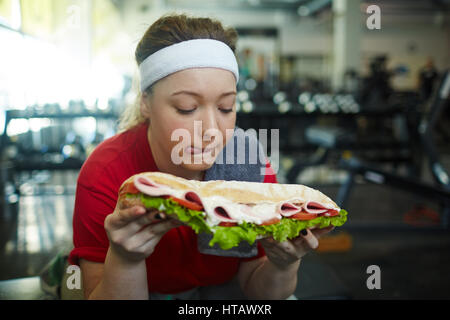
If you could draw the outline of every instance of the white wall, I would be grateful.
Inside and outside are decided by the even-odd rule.
[[[331,13],[327,13],[316,19],[306,18],[300,19],[291,13],[281,12],[238,10],[225,9],[219,10],[215,9],[195,10],[183,8],[165,8],[158,4],[157,0],[135,0],[127,1],[124,16],[124,28],[132,40],[132,52],[147,28],[164,13],[169,12],[186,13],[201,16],[206,16],[219,19],[226,25],[237,27],[277,27],[280,32],[280,52],[284,55],[318,55],[330,57],[324,60],[332,64],[333,48],[333,30]],[[367,58],[380,53],[387,54],[390,58],[390,65],[396,65],[400,63],[409,65],[412,75],[425,62],[425,58],[432,55],[438,68],[441,69],[450,67],[450,17],[418,16],[397,16],[383,15],[382,8],[381,30],[368,30],[365,26],[366,14],[361,14],[361,26],[362,30],[361,47],[362,57],[361,66],[367,65]],[[414,76],[396,79],[396,85],[400,87],[412,87]],[[138,10],[141,5],[149,5],[150,10],[143,14]],[[324,70],[331,70],[330,66],[325,66]],[[410,50],[411,45],[415,47],[415,51]],[[267,40],[267,45],[272,46],[271,42]],[[242,39],[242,44],[249,41]],[[264,46],[264,41],[257,44]]]

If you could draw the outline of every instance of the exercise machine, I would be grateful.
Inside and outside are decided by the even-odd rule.
[[[439,86],[430,102],[427,109],[423,115],[418,128],[418,132],[420,139],[420,151],[426,157],[431,172],[436,184],[429,184],[422,181],[418,178],[410,177],[406,177],[380,169],[373,165],[368,164],[355,158],[346,159],[342,159],[339,166],[347,170],[349,174],[345,182],[341,187],[337,197],[337,201],[340,206],[344,206],[353,188],[356,176],[362,177],[365,181],[401,189],[438,202],[442,207],[440,219],[440,226],[446,229],[450,229],[450,180],[449,175],[445,168],[441,163],[439,158],[439,154],[433,138],[433,133],[445,109],[449,107],[450,97],[450,70],[447,70],[442,77]]]
[[[429,103],[421,114],[421,118],[414,130],[412,140],[417,137],[417,141],[411,141],[415,146],[414,153],[422,155],[427,161],[435,183],[433,184],[426,183],[412,174],[405,176],[383,169],[378,165],[364,161],[353,156],[349,158],[342,157],[337,167],[348,172],[347,177],[339,190],[336,201],[339,206],[345,207],[348,199],[355,185],[355,179],[360,176],[364,181],[401,189],[438,202],[442,208],[440,218],[440,228],[448,229],[450,216],[450,179],[447,171],[440,161],[438,152],[433,134],[445,109],[449,106],[450,96],[450,72],[448,69],[442,76],[438,87]],[[355,142],[355,135],[345,128],[312,126],[305,131],[306,140],[317,147],[317,151],[309,160],[296,163],[287,173],[288,183],[295,183],[300,172],[307,167],[325,164],[331,151],[339,149]]]

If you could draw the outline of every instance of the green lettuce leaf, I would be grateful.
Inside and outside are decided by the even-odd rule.
[[[213,237],[209,243],[210,247],[217,243],[223,250],[227,250],[238,245],[242,241],[247,241],[250,245],[254,243],[258,234],[257,230],[253,226],[255,225],[248,223],[244,222],[237,226],[226,227],[218,226],[212,227],[213,233],[214,233]]]
[[[205,222],[205,213],[201,211],[198,211],[186,208],[182,206],[176,202],[170,199],[161,198],[155,197],[151,197],[144,194],[140,194],[140,199],[143,204],[146,208],[155,208],[167,214],[172,215],[176,215],[179,220],[184,223],[191,227],[196,233],[204,232],[211,233],[209,226]],[[128,197],[137,196],[129,194]]]
[[[314,227],[323,228],[327,227],[331,225],[336,226],[341,226],[347,221],[347,210],[341,209],[338,216],[330,217],[319,217],[315,219],[304,221],[286,218],[282,218],[280,222],[278,223],[266,226],[261,226],[249,223],[245,223],[232,227],[223,227],[219,226],[213,227],[214,235],[209,244],[211,246],[217,243],[222,249],[226,250],[236,246],[243,240],[247,241],[249,244],[253,244],[258,236],[271,236],[277,241],[282,242],[296,237],[299,235],[301,230]]]
[[[245,222],[236,226],[229,227],[215,226],[211,227],[206,224],[204,212],[189,209],[184,207],[173,200],[155,197],[151,197],[144,194],[138,195],[128,194],[127,197],[140,197],[141,201],[146,208],[155,208],[170,215],[176,215],[180,221],[191,227],[197,234],[201,232],[213,233],[213,237],[209,243],[210,247],[217,243],[224,251],[230,249],[236,246],[242,241],[246,241],[251,245],[256,241],[257,236],[271,236],[276,240],[282,242],[297,237],[301,230],[313,227],[324,228],[331,225],[336,227],[341,226],[347,221],[347,211],[343,209],[340,210],[339,215],[332,217],[319,217],[311,220],[303,221],[288,218],[284,218],[278,223],[266,226],[261,226]]]

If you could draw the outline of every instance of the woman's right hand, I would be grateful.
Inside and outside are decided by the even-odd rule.
[[[140,262],[152,254],[156,246],[165,233],[171,229],[183,225],[179,221],[166,217],[166,215],[156,210],[147,211],[143,206],[136,205],[128,208],[120,208],[117,206],[114,212],[106,217],[104,225],[110,244],[110,250],[125,262]]]

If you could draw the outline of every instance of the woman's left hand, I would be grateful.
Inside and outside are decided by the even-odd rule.
[[[285,269],[297,262],[307,253],[313,249],[317,248],[319,243],[318,239],[325,234],[333,230],[333,226],[321,229],[306,229],[301,232],[299,236],[293,239],[282,242],[278,242],[272,238],[261,239],[260,242],[264,248],[268,259],[276,266],[280,269]]]

